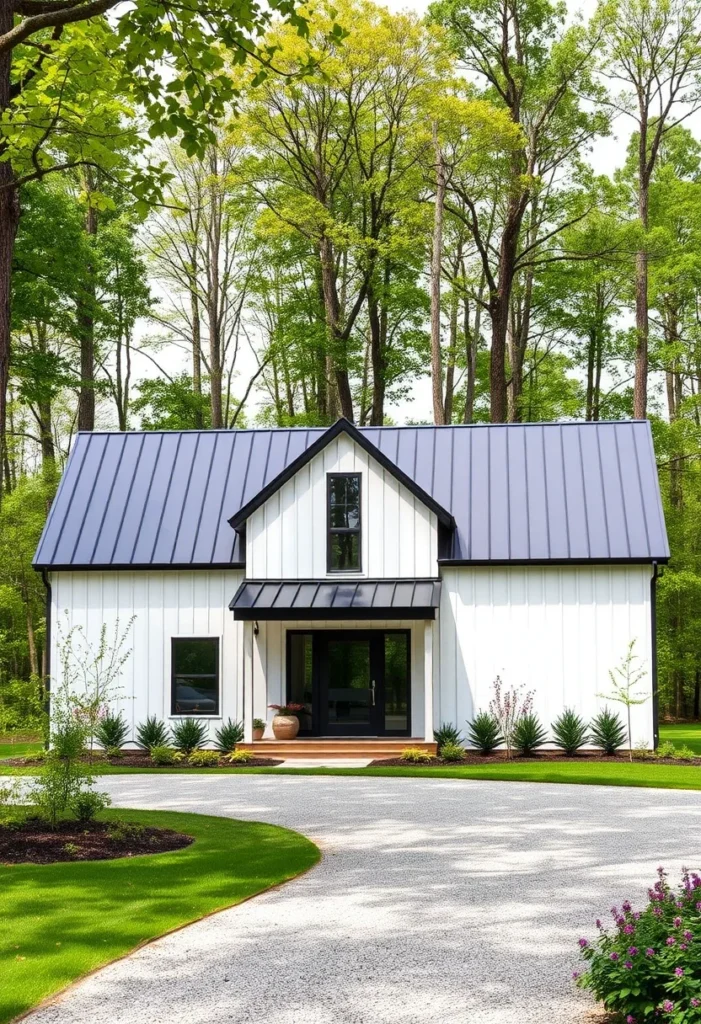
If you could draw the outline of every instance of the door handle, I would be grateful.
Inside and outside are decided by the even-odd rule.
[[[374,707],[376,706],[376,684],[374,678],[371,682],[371,706]]]

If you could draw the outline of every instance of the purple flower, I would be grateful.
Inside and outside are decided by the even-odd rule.
[[[638,948],[634,946],[630,946],[628,950],[628,954],[631,956],[635,956],[638,952]]]
[[[645,954],[647,957],[651,957],[655,956],[655,950],[652,948],[648,947],[646,950]]]
[[[675,938],[671,936],[667,938],[666,943],[668,946],[672,946],[676,944],[676,942]]]
[[[701,1005],[701,1001],[697,998],[692,998],[690,1001],[691,1006],[695,1008]]]
[[[677,977],[682,977],[684,976],[684,972],[683,968],[679,967],[676,967],[674,972]]]
[[[630,970],[633,968],[633,964],[630,960],[626,960],[624,964],[625,969]]]
[[[630,912],[632,908],[630,902],[626,900],[626,901],[623,902],[622,906],[622,910],[626,913]]]
[[[679,945],[680,950],[684,951],[688,948],[686,943],[680,943],[680,947]]]
[[[661,1006],[662,1011],[666,1013],[672,1013],[674,1009],[674,1003],[670,1000],[665,1000]]]
[[[610,960],[616,963],[619,959],[619,954],[613,951],[610,955]]]
[[[693,935],[691,931],[687,930],[685,930],[683,934],[685,939],[687,942],[691,942],[693,938]]]
[[[635,929],[633,925],[631,924],[627,924],[623,929],[624,934],[634,934]]]
[[[600,919],[597,919],[595,923],[598,930],[602,928],[602,923]]]
[[[577,980],[580,976],[580,972],[576,971],[572,971],[572,978],[573,980]]]
[[[676,928],[680,928],[682,924],[682,918],[678,916],[674,918],[674,927]]]
[[[585,938],[580,938],[579,940],[579,944],[580,948],[584,949],[584,948],[588,947],[589,944],[587,939]]]
[[[636,1018],[633,1016],[629,1014],[626,1018],[626,1024],[636,1024]]]
[[[653,907],[653,912],[657,917],[661,916],[663,910],[659,907],[655,907],[654,909]]]

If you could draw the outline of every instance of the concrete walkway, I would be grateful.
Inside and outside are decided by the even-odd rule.
[[[56,1003],[31,1015],[32,1024],[428,1024],[581,1024],[591,1015],[592,1003],[571,985],[570,973],[577,965],[576,939],[594,933],[593,920],[626,897],[641,901],[659,863],[676,873],[684,865],[701,868],[701,800],[694,792],[447,780],[276,776],[139,776],[101,778],[117,805],[195,811],[278,823],[299,829],[323,847],[323,862],[306,876],[272,892],[164,938],[78,984]]]

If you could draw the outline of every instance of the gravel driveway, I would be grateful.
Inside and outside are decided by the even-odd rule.
[[[592,935],[594,918],[625,897],[642,898],[658,863],[677,873],[681,866],[701,867],[701,803],[698,793],[557,785],[412,779],[200,775],[184,777],[133,776],[100,780],[118,805],[193,811],[273,822],[299,829],[321,845],[324,860],[312,872],[288,885],[166,937],[93,976],[30,1017],[34,1024],[240,1024],[579,1024],[588,1018],[593,1004],[570,983],[579,935]]]

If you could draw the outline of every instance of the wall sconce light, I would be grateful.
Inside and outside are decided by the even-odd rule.
[[[254,621],[253,632],[254,635],[257,636],[259,635],[259,625],[258,620]]]

